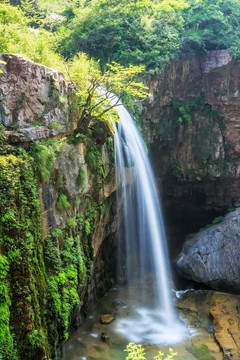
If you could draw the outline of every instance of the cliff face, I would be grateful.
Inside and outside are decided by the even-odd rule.
[[[88,301],[104,293],[114,279],[114,258],[115,234],[118,224],[116,217],[114,169],[113,138],[105,136],[102,142],[99,134],[74,135],[75,124],[78,117],[78,109],[73,109],[74,93],[73,89],[75,85],[65,80],[62,73],[32,62],[17,55],[2,55],[0,59],[6,62],[1,77],[0,89],[1,97],[0,107],[1,119],[3,126],[0,130],[0,257],[1,275],[1,291],[3,295],[4,311],[0,312],[1,323],[5,323],[0,342],[0,355],[5,359],[46,359],[54,357],[56,346],[67,337],[70,324],[78,321],[81,308]]]
[[[239,194],[240,154],[240,105],[239,101],[240,87],[239,71],[240,67],[240,58],[233,59],[229,51],[222,50],[220,51],[213,51],[177,61],[173,63],[160,74],[152,76],[149,82],[151,91],[151,99],[147,105],[143,125],[144,132],[150,148],[150,152],[162,199],[173,255],[179,252],[184,238],[188,233],[197,231],[201,226],[205,225],[218,215],[222,215],[230,208],[238,207],[240,200]]]

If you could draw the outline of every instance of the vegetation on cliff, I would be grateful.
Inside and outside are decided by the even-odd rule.
[[[21,148],[5,148],[3,137],[1,143],[0,168],[0,319],[1,326],[0,337],[0,358],[5,360],[34,359],[51,358],[55,356],[55,350],[57,345],[68,338],[69,325],[74,312],[82,303],[86,289],[86,285],[91,276],[93,258],[92,237],[100,219],[105,205],[98,206],[92,196],[88,193],[88,206],[78,212],[74,218],[68,218],[65,226],[55,230],[45,238],[42,237],[40,210],[37,187],[37,176],[41,182],[41,171],[45,174],[42,167],[38,167],[31,155],[35,155],[38,148],[46,150],[48,146],[36,144],[34,148],[27,152]],[[56,206],[61,211],[66,212],[66,207],[70,206],[65,195],[60,193]],[[95,179],[93,185],[97,183],[98,187],[96,191],[100,191],[100,177],[98,177],[98,154],[94,154],[96,163],[91,171]],[[55,177],[52,172],[42,179],[47,183],[51,178],[53,182]],[[60,180],[56,181],[56,186],[60,191],[64,191],[64,186]],[[72,199],[71,206],[77,206]],[[7,151],[11,154],[2,154]]]

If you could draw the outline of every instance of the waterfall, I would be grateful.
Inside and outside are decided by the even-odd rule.
[[[129,300],[134,297],[134,317],[119,320],[118,327],[119,332],[132,334],[129,339],[136,342],[147,341],[155,343],[171,343],[178,342],[181,328],[175,315],[170,292],[170,284],[171,279],[163,220],[154,175],[140,134],[130,115],[124,106],[121,104],[115,108],[119,116],[119,124],[113,124],[115,131],[114,139],[115,153],[116,179],[118,185],[117,201],[122,201],[123,225],[119,235],[119,268],[126,268],[120,277],[124,277],[127,283]],[[116,98],[111,101],[116,103]]]

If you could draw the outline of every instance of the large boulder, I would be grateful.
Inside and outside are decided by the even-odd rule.
[[[235,293],[240,293],[240,209],[238,209],[233,212],[225,216],[222,222],[212,226],[196,234],[184,243],[182,250],[176,259],[176,267],[179,274],[188,279],[190,279],[200,283],[203,283],[216,290],[227,291]]]

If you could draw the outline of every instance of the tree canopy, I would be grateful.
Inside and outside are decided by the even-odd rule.
[[[197,50],[228,49],[232,50],[234,55],[238,55],[240,51],[240,15],[240,4],[238,0],[147,0],[143,1],[137,0],[133,1],[121,0],[82,1],[68,2],[68,15],[67,20],[68,28],[65,32],[65,24],[60,25],[57,30],[59,38],[59,51],[66,57],[72,57],[77,51],[84,51],[94,58],[99,59],[103,68],[109,61],[117,61],[124,65],[134,64],[135,65],[144,64],[147,69],[160,68],[171,60],[176,58],[181,52],[188,53]]]

